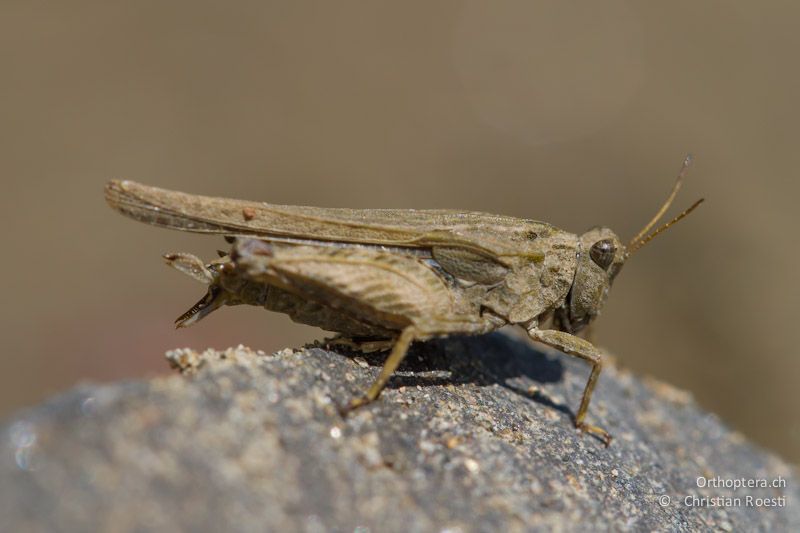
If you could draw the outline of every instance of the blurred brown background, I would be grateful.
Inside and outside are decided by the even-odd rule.
[[[254,308],[228,308],[189,330],[174,331],[171,321],[201,296],[203,287],[162,265],[161,252],[190,251],[211,258],[223,240],[169,232],[133,223],[108,209],[101,191],[107,178],[122,177],[193,192],[287,203],[360,207],[446,207],[482,210],[545,220],[576,233],[601,223],[628,237],[638,231],[664,200],[685,153],[694,152],[697,161],[673,212],[703,195],[709,200],[698,212],[636,255],[620,276],[595,334],[626,366],[691,390],[704,405],[756,441],[800,461],[800,417],[796,389],[800,360],[794,334],[799,287],[796,278],[800,149],[798,4],[789,2],[679,1],[666,3],[529,1],[507,2],[86,2],[48,3],[5,0],[0,5],[0,161],[4,244],[0,414],[31,403],[83,380],[113,380],[167,371],[161,352],[174,347],[223,347],[240,343],[268,351],[320,337],[322,333]]]

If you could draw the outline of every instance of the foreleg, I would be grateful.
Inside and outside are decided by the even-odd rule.
[[[575,356],[587,361],[592,365],[591,373],[584,390],[580,406],[575,419],[575,427],[598,436],[608,447],[613,437],[602,428],[584,422],[588,409],[593,391],[602,369],[602,353],[593,345],[587,341],[565,332],[554,330],[541,330],[534,328],[527,331],[532,339],[553,347],[567,354]]]

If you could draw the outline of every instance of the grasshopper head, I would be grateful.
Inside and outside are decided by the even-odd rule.
[[[600,312],[607,298],[611,284],[625,262],[631,255],[658,235],[689,214],[705,200],[700,199],[680,214],[651,232],[650,231],[667,211],[678,192],[691,162],[691,156],[687,156],[684,161],[681,170],[670,194],[665,202],[653,218],[627,245],[623,245],[614,232],[607,228],[600,227],[592,228],[581,236],[577,256],[577,266],[573,282],[564,304],[556,311],[555,318],[557,324],[562,330],[572,333],[579,331],[594,319]]]
[[[240,303],[236,297],[235,293],[229,290],[229,280],[223,278],[230,263],[222,259],[206,264],[196,256],[184,253],[164,254],[164,258],[168,265],[209,286],[207,294],[202,298],[187,311],[177,318],[175,322],[177,328],[187,327],[196,323],[215,310],[225,305],[233,305]]]
[[[579,331],[594,319],[599,313],[606,301],[611,284],[627,258],[626,248],[612,230],[602,227],[595,227],[580,236],[577,254],[577,265],[572,286],[562,307],[557,310],[556,318],[562,330],[572,333]]]

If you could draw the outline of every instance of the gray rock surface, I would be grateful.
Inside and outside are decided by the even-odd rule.
[[[144,381],[80,387],[11,417],[0,429],[0,531],[424,531],[747,530],[800,531],[800,493],[796,471],[777,458],[753,446],[696,406],[688,394],[610,367],[602,374],[589,417],[616,436],[610,447],[574,430],[571,418],[589,371],[586,365],[560,354],[538,351],[529,344],[503,333],[481,337],[441,339],[417,345],[380,399],[343,420],[336,406],[366,388],[378,371],[382,355],[345,355],[316,347],[268,355],[241,347],[219,352],[172,351],[167,357],[181,374]],[[697,477],[728,480],[783,479],[786,487],[750,488],[698,487]],[[747,496],[769,499],[782,507],[748,506]],[[708,499],[705,506],[686,504],[694,496]]]

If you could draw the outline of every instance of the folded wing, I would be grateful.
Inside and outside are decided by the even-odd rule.
[[[106,199],[111,207],[131,218],[153,225],[190,232],[257,237],[278,242],[295,242],[299,244],[345,244],[432,250],[436,247],[460,248],[496,260],[505,255],[515,255],[515,245],[508,239],[532,221],[482,213],[445,210],[321,208],[315,207],[276,205],[266,203],[195,195],[153,187],[126,180],[112,180],[105,186]],[[545,229],[550,229],[546,224],[534,223]]]

